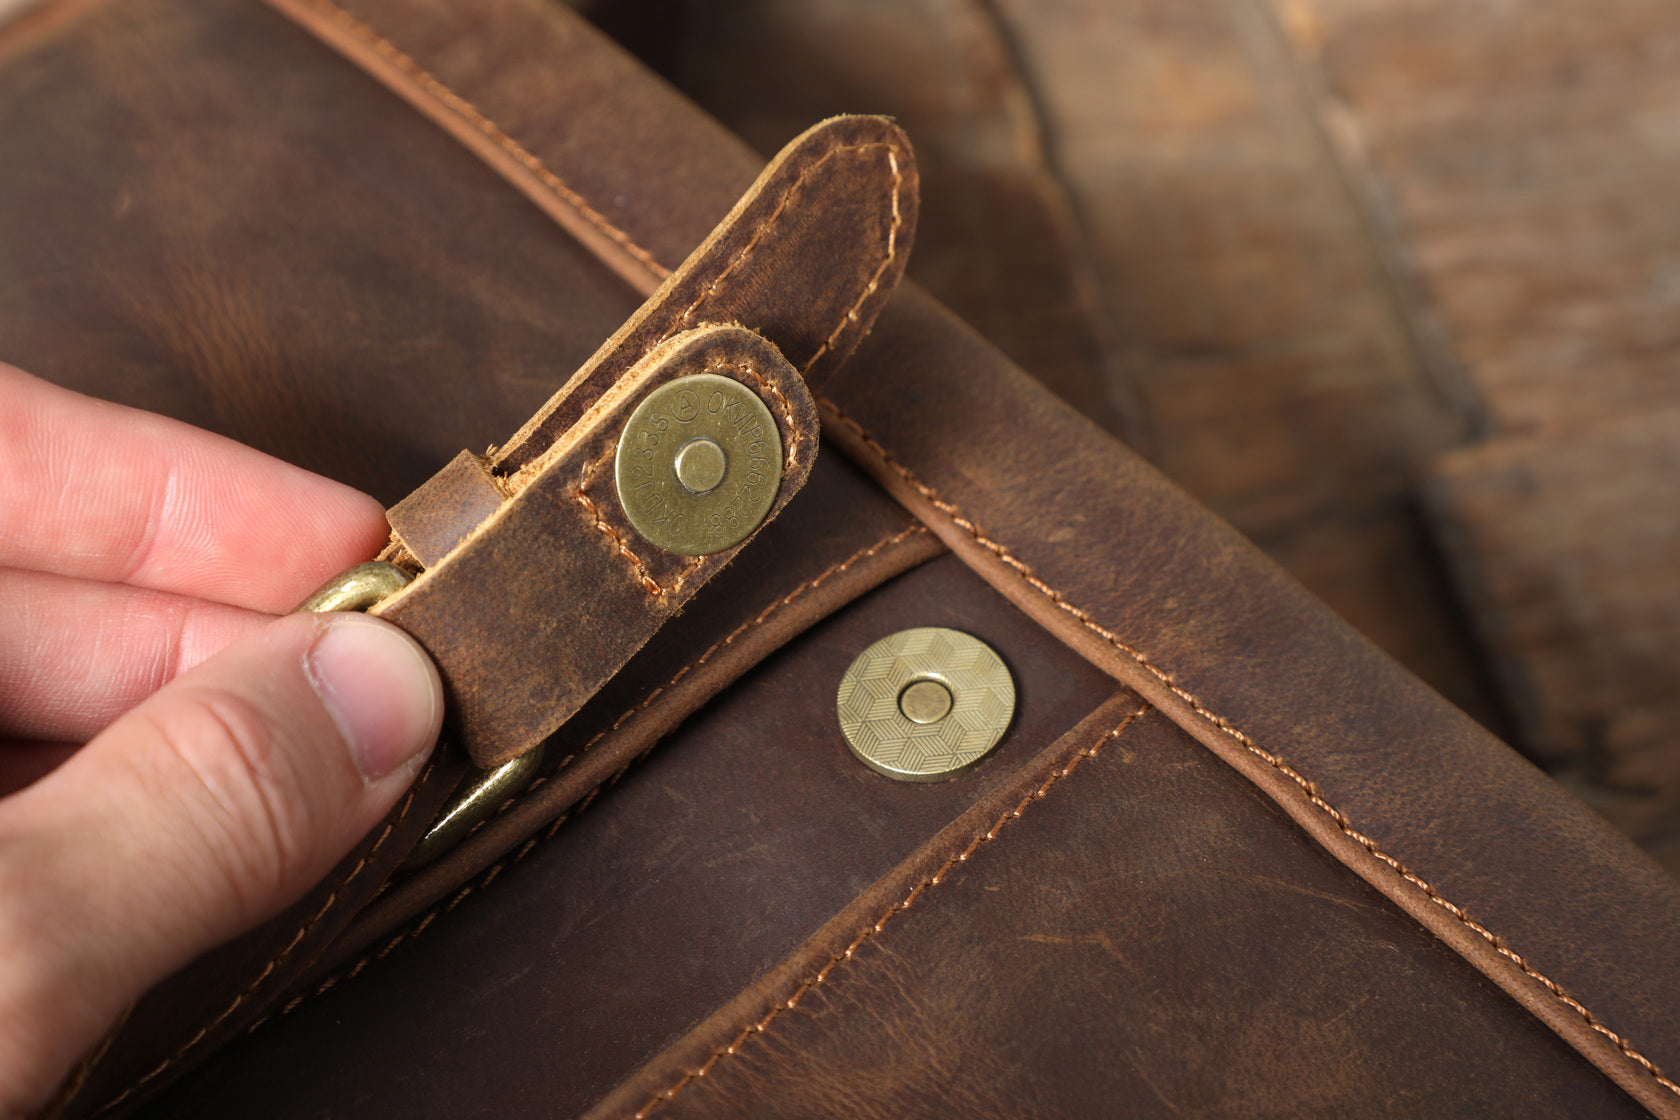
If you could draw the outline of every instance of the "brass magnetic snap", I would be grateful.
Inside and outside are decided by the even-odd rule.
[[[1007,667],[989,646],[966,634],[946,628],[924,627],[899,631],[871,645],[850,664],[841,681],[836,702],[840,728],[851,750],[865,764],[888,777],[908,781],[935,781],[961,774],[981,761],[1000,741],[1014,715],[1015,687]]]
[[[718,552],[740,543],[762,523],[781,484],[782,448],[776,422],[758,395],[737,381],[714,374],[697,374],[673,380],[652,391],[633,411],[621,435],[616,454],[616,486],[620,502],[633,527],[653,545],[678,555],[697,556]]]
[[[949,689],[935,680],[924,679],[911,682],[899,696],[899,708],[903,715],[912,722],[921,725],[937,723],[948,715],[954,702]]]
[[[727,467],[727,457],[717,443],[705,437],[697,437],[678,450],[675,462],[675,472],[678,479],[692,493],[703,494],[715,489],[724,477]]]

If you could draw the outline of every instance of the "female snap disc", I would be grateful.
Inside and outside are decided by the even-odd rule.
[[[952,777],[978,764],[1001,740],[1014,714],[1015,688],[1009,669],[989,646],[966,634],[946,628],[922,627],[897,632],[870,645],[844,673],[836,699],[840,729],[853,753],[872,769],[897,780],[927,782]]]

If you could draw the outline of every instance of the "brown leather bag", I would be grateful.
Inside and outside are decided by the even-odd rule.
[[[395,502],[392,559],[422,575],[379,609],[427,642],[455,692],[456,736],[488,765],[547,740],[540,775],[432,864],[403,869],[468,765],[453,749],[327,882],[280,919],[198,962],[144,999],[66,1086],[55,1116],[1466,1115],[1678,1115],[1680,890],[1628,842],[1352,632],[1232,531],[1044,391],[911,283],[897,286],[916,220],[914,157],[887,121],[851,117],[815,129],[769,166],[566,9],[532,0],[102,0],[51,0],[0,30],[0,357],[73,386],[213,428]],[[777,515],[738,551],[695,560],[654,549],[631,526],[606,466],[629,411],[656,384],[717,369],[749,388],[773,414],[786,458]],[[926,625],[972,634],[1000,655],[1014,680],[1014,714],[994,754],[945,782],[899,783],[860,764],[836,723],[836,694],[853,659],[889,634]],[[457,454],[518,432],[489,456]]]

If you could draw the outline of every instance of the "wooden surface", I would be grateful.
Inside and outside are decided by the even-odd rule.
[[[1680,380],[1680,11],[1667,0],[669,0],[579,0],[605,27],[765,152],[829,112],[893,113],[916,141],[924,170],[924,220],[910,272],[1046,383],[1155,461],[1426,681],[1531,753],[1680,872],[1680,735],[1671,730],[1679,691],[1680,503],[1671,462]]]
[[[1680,408],[1601,423],[1566,435],[1501,439],[1457,452],[1439,462],[1429,491],[1449,553],[1475,610],[1496,670],[1513,701],[1524,743],[1619,825],[1673,866],[1680,866],[1680,758],[1675,731],[1680,716]]]
[[[1562,430],[1637,411],[1680,405],[1680,215],[1672,191],[1680,176],[1680,10],[1666,0],[1550,0],[1532,4],[1495,0],[1281,0],[1292,39],[1304,64],[1320,74],[1342,150],[1368,162],[1397,213],[1400,236],[1485,412],[1490,435]]]

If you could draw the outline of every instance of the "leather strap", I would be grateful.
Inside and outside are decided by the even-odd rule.
[[[452,726],[476,765],[493,766],[530,750],[573,714],[742,546],[697,559],[672,556],[641,540],[619,506],[607,465],[628,412],[657,384],[688,373],[724,370],[758,392],[778,424],[785,455],[781,487],[766,521],[774,517],[803,483],[818,448],[816,412],[800,375],[818,378],[839,365],[862,338],[902,274],[914,225],[916,176],[910,148],[897,128],[882,118],[840,117],[815,125],[780,154],[708,239],[505,446],[484,459],[465,452],[389,512],[396,546],[389,556],[426,570],[377,612],[412,633],[436,659],[450,694]],[[700,330],[707,323],[739,324],[763,332]]]
[[[620,433],[634,408],[655,388],[680,377],[706,373],[728,375],[760,393],[778,427],[785,459],[781,483],[765,520],[775,516],[804,482],[818,453],[816,408],[797,373],[763,337],[741,328],[715,326],[682,333],[633,366],[588,414],[521,474],[505,482],[459,458],[437,478],[443,496],[435,503],[408,502],[392,513],[399,537],[415,517],[438,509],[475,511],[505,489],[511,491],[476,528],[413,583],[377,608],[377,612],[415,636],[435,656],[449,692],[452,726],[478,766],[494,766],[537,745],[569,718],[745,544],[697,558],[675,555],[646,542],[627,519],[614,486],[613,464]],[[440,520],[421,518],[432,529]]]

